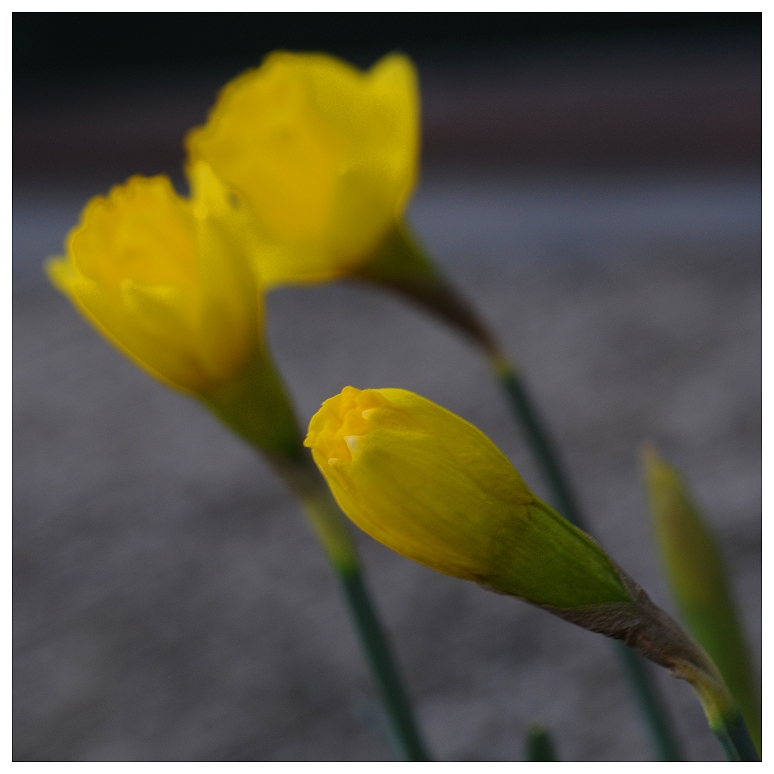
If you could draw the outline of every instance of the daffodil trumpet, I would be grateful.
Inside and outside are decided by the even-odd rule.
[[[308,521],[320,540],[348,604],[363,650],[383,699],[393,742],[399,755],[408,760],[428,760],[382,628],[363,583],[357,553],[344,518],[304,446],[295,413],[264,339],[263,293],[251,259],[258,248],[252,213],[239,195],[221,182],[204,161],[190,166],[191,198],[179,197],[166,177],[133,177],[124,185],[114,187],[106,197],[96,196],[86,205],[80,221],[66,239],[66,254],[47,263],[49,279],[106,338],[145,371],[167,385],[198,400],[261,453],[303,504]]]
[[[376,250],[401,215],[414,189],[418,174],[419,126],[419,98],[416,73],[410,59],[400,54],[387,55],[366,72],[326,54],[302,54],[279,51],[269,54],[260,67],[246,71],[223,87],[205,125],[191,130],[185,140],[190,165],[205,160],[218,176],[242,194],[255,213],[262,236],[273,248],[257,256],[265,288],[289,284],[317,283],[345,277]]]
[[[651,601],[643,589],[615,564],[592,538],[537,498],[500,450],[477,427],[415,393],[399,389],[359,389],[349,387],[325,402],[311,420],[305,442],[341,509],[357,526],[396,552],[444,574],[476,582],[486,588],[523,599],[584,628],[621,641],[693,686],[712,728],[734,760],[750,760],[756,751],[743,732],[744,722],[717,668],[703,649],[677,623]]]

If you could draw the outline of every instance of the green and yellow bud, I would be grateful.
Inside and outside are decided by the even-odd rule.
[[[414,393],[398,389],[359,390],[348,386],[340,394],[326,401],[311,421],[306,443],[344,513],[368,534],[402,555],[445,574],[466,579],[543,606],[560,609],[627,604],[632,598],[616,567],[594,540],[565,520],[532,493],[509,461],[481,431],[453,413]]]
[[[147,372],[169,386],[199,398],[234,429],[263,450],[283,455],[300,453],[300,437],[292,411],[265,346],[263,296],[251,259],[258,249],[252,214],[239,197],[219,180],[202,161],[190,167],[192,198],[179,197],[166,176],[148,178],[137,176],[88,202],[78,225],[67,235],[65,256],[49,260],[46,269],[53,284],[70,299],[74,306],[114,345]]]
[[[262,236],[277,248],[259,255],[261,277],[267,288],[277,285],[320,282],[346,276],[371,255],[401,219],[418,177],[419,125],[419,96],[415,69],[407,57],[394,53],[381,59],[367,73],[331,55],[276,51],[268,56],[259,68],[248,70],[223,88],[205,126],[192,130],[185,141],[191,163],[204,159],[224,181],[242,193],[259,221]]]

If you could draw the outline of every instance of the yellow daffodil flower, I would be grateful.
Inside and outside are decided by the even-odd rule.
[[[263,312],[261,296],[249,274],[246,246],[238,225],[228,226],[240,217],[219,181],[202,165],[197,166],[194,181],[194,197],[190,201],[176,194],[167,177],[133,177],[124,185],[114,187],[107,197],[96,196],[85,206],[80,223],[66,238],[67,255],[50,261],[47,268],[51,280],[102,333],[144,369],[173,387],[195,393],[206,393],[240,373],[263,337]]]
[[[65,256],[49,260],[47,269],[50,280],[107,339],[147,372],[171,387],[196,396],[233,428],[263,449],[297,454],[300,439],[290,407],[264,344],[263,298],[249,258],[257,251],[251,211],[234,193],[225,187],[203,161],[190,167],[192,198],[178,196],[167,177],[133,177],[125,184],[114,187],[106,197],[96,196],[85,206],[80,223],[67,236]]]
[[[265,286],[319,282],[345,276],[371,256],[399,222],[417,181],[419,138],[419,96],[415,70],[409,59],[399,54],[387,55],[365,73],[335,57],[322,54],[299,54],[279,51],[268,55],[261,67],[247,71],[223,88],[205,126],[191,130],[186,141],[190,162],[207,161],[219,177],[242,194],[255,213],[263,238],[274,246],[260,255],[261,278]]]
[[[483,433],[466,421],[419,395],[400,389],[359,390],[347,386],[341,394],[326,401],[311,421],[306,443],[344,513],[363,530],[397,552],[445,574],[471,580],[540,605],[568,608],[604,603],[627,603],[631,597],[614,564],[594,541],[534,496],[510,462]]]

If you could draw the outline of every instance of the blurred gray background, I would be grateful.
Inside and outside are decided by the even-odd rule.
[[[687,477],[724,550],[757,670],[761,659],[761,347],[760,14],[227,15],[14,14],[13,376],[14,759],[31,761],[250,760],[389,760],[375,694],[326,562],[292,498],[255,454],[196,405],[149,379],[103,341],[44,280],[41,262],[57,252],[87,198],[134,173],[169,173],[181,184],[182,133],[203,120],[219,86],[274,48],[328,50],[364,66],[397,47],[415,56],[423,89],[423,177],[408,218],[452,282],[465,292],[517,360],[554,436],[593,529],[610,554],[668,610],[675,612],[660,569],[644,505],[637,447],[648,437]],[[358,533],[368,580],[408,684],[428,744],[438,760],[522,760],[525,730],[536,721],[550,728],[562,760],[648,760],[652,755],[610,644],[523,603],[416,566]],[[414,389],[474,422],[504,450],[538,493],[546,492],[482,358],[450,330],[401,300],[368,287],[343,284],[275,291],[268,300],[270,342],[305,424],[322,401],[347,385]],[[653,667],[689,760],[718,760],[723,757],[689,688]]]

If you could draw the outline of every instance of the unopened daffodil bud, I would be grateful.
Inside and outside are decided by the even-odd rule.
[[[250,258],[256,249],[251,210],[211,172],[204,162],[190,167],[192,198],[178,196],[167,177],[132,177],[123,185],[115,186],[106,197],[96,196],[85,207],[80,222],[66,238],[66,254],[47,263],[49,279],[102,334],[144,370],[171,387],[198,397],[237,431],[261,447],[282,453],[300,442],[294,418],[264,344],[264,315],[262,294]]]
[[[327,401],[313,418],[305,441],[343,511],[363,530],[398,553],[443,573],[470,580],[540,605],[567,608],[628,602],[632,598],[616,567],[597,544],[533,495],[511,463],[483,433],[466,421],[419,395],[400,389],[359,390],[349,387]]]
[[[416,74],[410,59],[398,54],[387,55],[366,72],[330,55],[278,52],[271,53],[259,68],[249,70],[229,83],[221,92],[205,126],[191,130],[186,142],[191,164],[204,159],[222,179],[241,193],[256,214],[263,237],[276,248],[261,255],[261,276],[265,286],[319,282],[345,276],[374,253],[400,219],[417,181],[419,138],[419,99]]]
[[[324,403],[311,421],[305,442],[343,512],[364,531],[396,552],[440,572],[479,583],[498,592],[519,597],[583,627],[623,641],[644,655],[692,684],[715,732],[722,738],[729,726],[743,722],[720,673],[704,650],[604,553],[597,543],[534,496],[516,470],[491,441],[473,425],[421,396],[401,389],[346,389]]]

